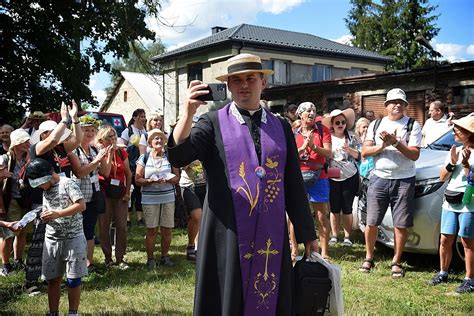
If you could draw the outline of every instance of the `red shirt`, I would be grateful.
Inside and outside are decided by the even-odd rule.
[[[106,183],[110,183],[111,178],[112,179],[116,179],[120,181],[121,183],[125,183],[125,170],[124,161],[128,158],[128,154],[125,149],[120,148],[116,151],[115,152],[115,156],[113,160],[112,158],[112,165],[109,177],[105,178],[104,177],[100,175],[99,179],[105,182]],[[121,151],[121,155],[120,155],[118,151]]]
[[[302,170],[317,170],[321,168],[326,162],[326,158],[323,156],[318,154],[307,146],[306,152],[308,159],[301,159],[301,156],[304,156],[304,154],[299,156],[300,168]],[[323,143],[327,143],[331,144],[331,134],[329,129],[322,124],[323,134],[321,139],[320,135],[316,124],[312,133],[313,140],[313,144],[318,147],[323,147]],[[301,132],[301,128],[296,131],[295,137],[296,143],[298,148],[302,146],[304,142],[304,138]],[[327,178],[327,175],[323,167],[320,177],[322,179]]]

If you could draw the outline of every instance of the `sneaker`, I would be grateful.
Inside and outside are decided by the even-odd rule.
[[[146,264],[147,270],[152,270],[156,268],[156,261],[154,257],[148,259]]]
[[[330,238],[329,243],[328,241],[329,246],[335,246],[337,243],[337,238],[338,237],[334,236]]]
[[[160,265],[168,266],[169,267],[173,267],[175,264],[171,261],[170,256],[162,256],[160,260]]]
[[[194,245],[192,246],[188,246],[186,250],[186,259],[190,261],[195,261],[196,259],[196,250],[194,249]]]
[[[145,227],[145,224],[143,219],[139,219],[141,220],[138,220],[137,225],[139,227]]]
[[[0,276],[7,276],[14,273],[14,272],[13,268],[11,264],[4,264],[1,270],[0,271]]]
[[[342,244],[343,246],[348,247],[352,247],[353,244],[349,238],[344,238],[344,240]]]
[[[91,264],[87,267],[88,273],[89,274],[96,272],[97,269],[96,268],[93,264]]]
[[[447,272],[446,274],[437,273],[429,282],[428,281],[429,285],[437,285],[443,283],[447,283],[448,281],[448,276]]]
[[[474,284],[471,283],[468,279],[464,279],[460,286],[457,289],[456,287],[456,292],[461,294],[466,293],[474,292]]]
[[[111,259],[106,259],[104,265],[105,263],[105,267],[107,270],[111,268],[114,264],[113,260]]]
[[[15,259],[13,264],[12,266],[15,271],[25,271],[26,267],[23,261],[23,259]]]
[[[39,285],[32,285],[27,287],[26,287],[25,291],[27,295],[31,297],[41,294],[41,289],[37,286]]]
[[[118,264],[118,268],[121,270],[126,270],[130,268],[128,264],[124,261],[122,261]]]

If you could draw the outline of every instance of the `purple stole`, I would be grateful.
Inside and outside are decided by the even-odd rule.
[[[254,143],[249,131],[234,103],[230,103],[218,111],[218,117],[223,143],[228,174],[228,181],[232,195],[239,247],[239,253],[244,305],[244,315],[275,315],[278,297],[283,248],[285,217],[284,167],[286,163],[287,149],[283,127],[280,121],[266,109],[262,109],[261,135],[262,161],[260,166],[255,149]]]

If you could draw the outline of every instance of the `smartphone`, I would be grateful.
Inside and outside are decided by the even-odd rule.
[[[196,98],[197,99],[203,101],[223,101],[227,99],[227,88],[225,83],[210,83],[212,84],[208,84],[208,87],[202,90],[208,90],[209,92],[208,94],[202,95]]]

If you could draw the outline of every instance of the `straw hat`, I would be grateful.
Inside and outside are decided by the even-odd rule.
[[[149,146],[153,146],[151,144],[151,142],[157,135],[161,137],[163,141],[163,145],[165,145],[167,141],[167,137],[165,133],[159,129],[154,129],[150,131],[149,130],[148,135],[147,142]]]
[[[455,120],[452,121],[453,124],[458,126],[474,134],[474,116],[471,112],[471,114],[462,118]]]
[[[329,128],[333,127],[331,122],[332,118],[343,114],[346,120],[346,129],[350,129],[354,126],[355,118],[355,113],[353,109],[349,108],[348,108],[344,110],[337,109],[333,110],[329,115],[323,118],[322,123],[324,125]]]
[[[243,53],[230,58],[227,62],[227,73],[220,76],[216,77],[217,80],[223,81],[227,81],[229,76],[247,73],[251,73],[258,72],[264,75],[271,75],[274,73],[273,70],[267,69],[263,69],[260,57],[251,54]]]
[[[33,145],[39,142],[40,140],[40,136],[43,132],[50,131],[54,130],[58,124],[55,121],[49,120],[42,122],[39,127],[39,129],[34,132],[30,139],[30,143]],[[66,128],[64,132],[59,141],[59,144],[63,142],[71,135],[72,131]]]
[[[396,88],[392,89],[387,93],[386,100],[384,103],[385,107],[389,101],[397,100],[401,100],[404,101],[408,106],[408,103],[405,92],[401,89],[399,88]]]
[[[10,145],[9,149],[11,149],[16,146],[24,143],[25,142],[30,140],[30,136],[27,131],[21,128],[19,129],[17,129],[11,132],[10,137],[11,142]]]
[[[31,113],[30,113],[28,117],[30,119],[46,119],[46,118],[45,114],[41,111],[35,111]]]

